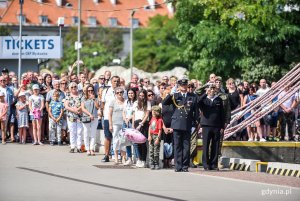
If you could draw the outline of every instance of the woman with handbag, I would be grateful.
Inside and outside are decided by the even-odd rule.
[[[151,110],[151,104],[147,99],[147,92],[148,91],[142,90],[138,92],[138,98],[133,107],[133,115],[132,120],[133,124],[132,126],[133,128],[139,130],[148,140],[148,122],[149,114]],[[139,155],[137,156],[139,159],[136,164],[137,167],[144,168],[146,167],[147,150],[147,146],[146,144],[147,142],[141,144],[137,144],[138,149]]]
[[[74,153],[75,148],[77,147],[77,152],[80,153],[82,152],[81,148],[82,140],[82,123],[80,119],[81,115],[82,115],[81,102],[82,96],[78,91],[77,85],[74,81],[69,84],[69,89],[70,93],[66,98],[64,104],[65,109],[66,107],[67,113],[67,124],[69,129],[70,135],[70,142],[71,148],[70,153]]]
[[[119,133],[121,131],[123,123],[123,113],[124,105],[125,101],[123,97],[124,92],[123,88],[119,87],[114,88],[115,98],[110,102],[109,109],[109,114],[108,118],[109,122],[109,129],[113,136],[113,148],[115,155],[115,165],[118,165],[118,152],[120,149],[121,153],[122,159],[123,164],[125,164],[125,147],[121,147],[120,145],[121,145]]]
[[[92,84],[88,84],[85,88],[84,96],[81,103],[81,106],[83,114],[81,120],[83,124],[83,128],[84,140],[85,148],[87,151],[87,155],[90,156],[94,156],[95,155],[94,151],[96,134],[97,130],[98,121],[97,116],[97,110],[99,109],[99,105],[97,100],[96,100],[94,88]]]

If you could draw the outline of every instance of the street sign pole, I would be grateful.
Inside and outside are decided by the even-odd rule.
[[[24,0],[19,0],[20,7],[19,24],[19,52],[18,69],[18,80],[20,84],[21,82],[21,73],[22,57],[22,29],[23,13],[23,6]]]

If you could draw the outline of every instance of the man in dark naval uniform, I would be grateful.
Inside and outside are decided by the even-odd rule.
[[[178,80],[177,84],[179,87],[176,92],[172,93],[165,98],[162,103],[164,105],[174,105],[174,111],[172,117],[171,127],[173,130],[174,148],[174,152],[175,172],[188,172],[188,168],[190,163],[190,147],[191,129],[194,124],[198,118],[199,114],[197,104],[197,98],[196,94],[187,92],[188,83],[188,79],[185,77]]]
[[[199,105],[201,113],[201,119],[200,123],[202,128],[203,148],[202,163],[205,170],[218,170],[218,154],[220,143],[220,138],[221,134],[224,130],[225,126],[225,111],[223,105],[223,101],[216,92],[215,84],[212,83],[208,85],[207,84],[206,93],[202,93],[199,98]]]

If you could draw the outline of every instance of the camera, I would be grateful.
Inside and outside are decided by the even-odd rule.
[[[26,85],[25,86],[30,83],[30,81],[26,79],[24,79],[22,83],[24,84],[22,85]]]

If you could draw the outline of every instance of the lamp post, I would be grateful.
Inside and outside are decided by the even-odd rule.
[[[18,79],[20,83],[21,79],[21,72],[22,56],[22,25],[23,19],[22,21],[23,17],[23,8],[24,0],[19,0],[20,7],[19,24],[19,52],[18,69]]]
[[[130,24],[130,63],[131,75],[130,80],[133,74],[133,17],[135,13],[135,10],[133,10],[131,11]]]
[[[62,35],[62,27],[64,27],[64,17],[59,17],[58,19],[59,33],[60,39]]]
[[[80,36],[81,20],[81,0],[78,0],[78,33],[77,48],[77,75],[79,78],[80,66],[80,53],[81,45]]]
[[[59,17],[58,19],[59,33],[60,41],[61,49],[62,50],[63,43],[62,42],[62,27],[64,27],[64,17]],[[61,55],[60,55],[62,58],[62,51],[61,51]]]

